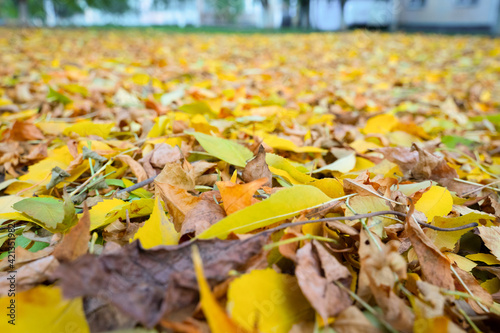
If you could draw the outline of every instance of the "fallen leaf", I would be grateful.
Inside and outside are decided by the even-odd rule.
[[[236,233],[244,233],[273,224],[274,223],[297,215],[303,210],[313,208],[332,200],[318,189],[314,187],[305,185],[299,185],[281,190],[271,196],[267,199],[234,213],[218,222],[198,236],[201,240],[215,237],[226,238],[231,232]]]
[[[71,228],[68,233],[63,236],[63,240],[55,247],[53,255],[58,260],[62,262],[65,261],[71,261],[88,252],[90,237],[90,216],[89,211],[86,205],[84,205],[83,214],[76,225]]]
[[[243,180],[248,183],[261,178],[267,178],[267,182],[263,185],[265,186],[272,187],[272,174],[266,162],[266,153],[264,148],[261,144],[257,153],[253,159],[248,162],[243,170],[242,175]]]
[[[65,128],[63,132],[64,135],[70,135],[71,133],[75,133],[80,136],[87,137],[93,135],[98,136],[104,139],[108,137],[110,132],[113,127],[113,123],[104,124],[100,124],[89,121],[83,121],[70,126]]]
[[[9,129],[3,134],[5,140],[19,141],[38,140],[42,140],[46,138],[41,131],[33,124],[28,122],[19,121],[15,121],[10,129]]]
[[[406,279],[406,262],[403,258],[397,251],[399,245],[393,241],[387,244],[381,243],[379,239],[374,236],[373,238],[369,237],[366,231],[362,231],[361,234],[359,254],[360,256],[360,267],[359,288],[369,289],[375,301],[382,310],[384,319],[398,331],[407,332],[411,332],[414,320],[414,315],[402,299],[397,296],[394,291],[394,286],[396,282],[396,278],[402,279]]]
[[[296,256],[297,260],[297,264],[295,272],[298,283],[304,295],[309,301],[312,306],[321,317],[326,324],[329,317],[334,317],[352,305],[352,301],[348,293],[335,284],[336,281],[342,284],[347,288],[350,288],[352,277],[347,268],[343,265],[320,244],[316,241],[312,241],[298,250]]]
[[[161,245],[174,245],[178,244],[179,236],[172,222],[168,220],[161,204],[159,197],[156,197],[154,207],[150,217],[141,228],[139,228],[134,236],[133,240],[139,240],[143,248],[146,249]]]
[[[410,213],[407,217],[406,226],[406,231],[413,247],[417,255],[422,271],[424,280],[434,285],[450,290],[454,290],[453,278],[451,273],[450,262],[424,233],[421,228],[414,219]]]
[[[7,309],[14,304],[14,310],[7,314],[8,319],[4,318],[0,323],[0,329],[5,332],[12,332],[12,328],[15,327],[16,331],[25,332],[37,332],[42,331],[63,332],[69,329],[83,333],[90,332],[86,321],[81,298],[77,298],[70,300],[63,299],[61,291],[59,287],[42,285],[27,291],[21,292],[16,295],[16,303],[12,303],[13,298],[6,296],[0,298],[0,305],[3,309]],[[22,318],[30,318],[30,320],[22,320]]]
[[[106,300],[131,317],[150,327],[156,325],[163,316],[171,312],[195,303],[198,297],[198,289],[195,275],[191,261],[191,243],[167,247],[161,246],[148,250],[142,249],[137,241],[113,253],[99,256],[85,255],[69,263],[63,263],[55,273],[66,297],[91,296],[98,296]],[[198,241],[194,243],[198,246],[205,269],[205,276],[211,285],[225,281],[228,271],[239,269],[246,263],[248,259],[260,252],[267,237],[261,235],[245,240],[224,241],[216,240]]]
[[[376,327],[375,327],[365,315],[355,306],[350,306],[343,311],[336,317],[332,327],[336,332],[343,333],[380,333],[383,331]]]
[[[425,214],[429,222],[432,222],[433,218],[436,216],[442,217],[447,215],[451,212],[453,204],[453,199],[449,191],[445,188],[437,186],[433,186],[423,194],[418,200],[415,205],[415,209]]]
[[[120,155],[115,158],[119,160],[129,166],[131,170],[136,177],[137,178],[137,182],[141,182],[147,179],[148,179],[147,173],[146,172],[142,166],[130,156],[128,155]]]
[[[202,260],[198,248],[193,245],[192,250],[193,263],[197,281],[199,286],[201,307],[206,317],[212,333],[221,333],[242,332],[242,329],[235,324],[228,316],[223,308],[221,307],[212,293],[209,285],[205,278],[203,268]]]
[[[169,214],[172,218],[176,230],[180,230],[185,220],[187,214],[196,207],[196,206],[202,199],[194,196],[188,193],[185,189],[175,186],[170,185],[165,183],[155,183],[160,196],[165,203]]]
[[[284,274],[280,274],[271,269],[254,270],[237,278],[230,283],[228,291],[228,302],[227,307],[231,317],[236,323],[248,331],[252,331],[256,329],[260,332],[267,333],[269,332],[284,333],[288,332],[294,324],[311,316],[311,307],[300,291],[297,281],[294,277]]]
[[[223,202],[224,209],[228,215],[232,214],[240,210],[250,206],[259,201],[253,197],[253,196],[257,190],[263,186],[268,181],[267,178],[261,178],[245,184],[235,184],[231,182],[216,182],[217,187],[220,191]]]
[[[481,238],[486,246],[497,259],[500,260],[500,227],[496,226],[492,226],[490,227],[478,227],[477,229]]]
[[[195,207],[189,211],[186,215],[180,231],[181,236],[181,240],[195,236],[197,236],[214,224],[226,217],[226,214],[223,208],[213,200],[207,200],[199,200]]]
[[[247,161],[253,157],[253,155],[251,151],[245,147],[232,141],[201,133],[195,132],[190,132],[187,134],[193,135],[203,148],[210,154],[230,164],[240,167],[245,167]]]

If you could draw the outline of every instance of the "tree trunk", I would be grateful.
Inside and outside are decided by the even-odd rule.
[[[340,31],[344,31],[347,30],[347,26],[346,25],[344,11],[346,0],[340,0]]]
[[[390,30],[393,32],[397,31],[399,23],[399,16],[401,9],[402,4],[401,4],[400,0],[392,0],[392,15],[391,19]]]
[[[500,1],[498,2],[496,13],[497,11],[496,23],[493,25],[492,30],[492,35],[497,37],[500,36]]]
[[[44,5],[45,15],[46,17],[45,22],[46,26],[50,27],[54,27],[56,24],[56,15],[53,1],[51,0],[44,0]]]
[[[310,21],[309,17],[310,11],[310,1],[300,1],[300,6],[299,25],[302,28],[310,29]]]
[[[23,26],[27,26],[29,22],[29,21],[28,0],[19,0],[17,1],[18,5],[18,16],[19,24]]]

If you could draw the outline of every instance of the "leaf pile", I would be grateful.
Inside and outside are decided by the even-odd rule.
[[[500,138],[498,131],[500,124],[500,41],[482,37],[409,35],[353,32],[343,34],[275,35],[210,35],[166,34],[155,31],[111,31],[3,30],[0,39],[0,169],[2,173],[0,187],[0,307],[8,307],[9,271],[15,269],[19,328],[22,332],[71,330],[82,332],[104,332],[134,329],[140,332],[365,332],[494,331],[500,317]],[[5,320],[0,323],[3,332],[12,328]],[[15,258],[8,253],[15,245]]]

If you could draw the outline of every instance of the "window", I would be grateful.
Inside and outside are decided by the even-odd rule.
[[[470,7],[478,5],[479,1],[480,0],[456,0],[456,5],[460,7]]]
[[[408,0],[408,8],[411,9],[420,9],[424,7],[426,3],[426,0]]]

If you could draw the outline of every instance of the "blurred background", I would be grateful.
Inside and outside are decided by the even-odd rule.
[[[227,29],[290,29],[335,31],[359,27],[393,30],[441,32],[487,33],[496,35],[500,34],[500,0],[0,0],[0,25],[29,26],[101,26],[105,25],[122,26],[167,26],[185,28],[221,27]]]

